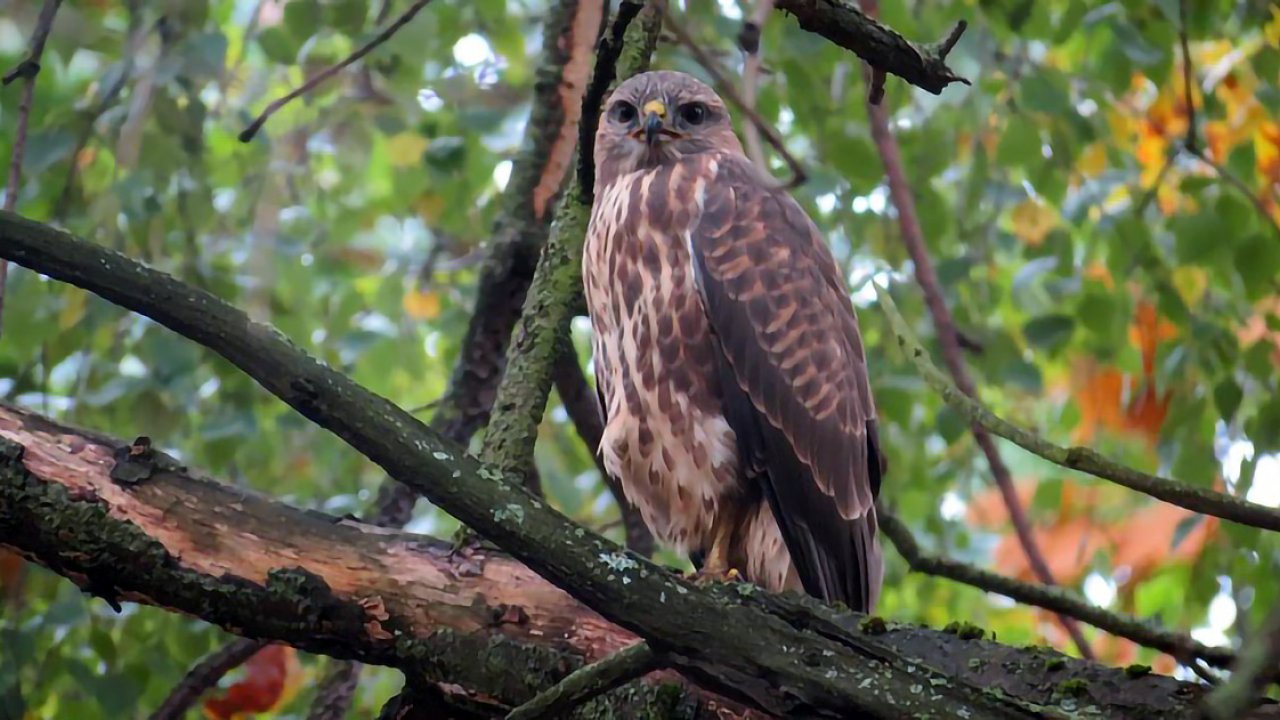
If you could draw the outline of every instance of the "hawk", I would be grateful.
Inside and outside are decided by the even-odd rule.
[[[799,588],[818,598],[869,613],[875,606],[883,576],[875,507],[884,468],[860,331],[846,286],[819,231],[797,202],[757,169],[744,153],[723,101],[707,85],[682,72],[658,71],[637,75],[618,86],[604,105],[595,144],[596,191],[583,258],[585,294],[593,329],[594,368],[605,427],[598,452],[654,535],[670,548],[691,556],[703,577],[720,579],[738,573],[773,592]]]

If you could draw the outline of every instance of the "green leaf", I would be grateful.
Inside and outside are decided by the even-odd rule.
[[[1024,166],[1032,162],[1038,162],[1041,158],[1041,141],[1037,127],[1028,117],[1020,115],[1013,115],[997,147],[997,160],[1000,164],[1010,166]]]
[[[284,25],[295,40],[300,43],[304,42],[316,34],[321,25],[322,11],[318,0],[290,0],[284,9]]]
[[[1259,408],[1254,416],[1246,424],[1246,431],[1255,448],[1255,454],[1269,454],[1280,450],[1280,394],[1273,394]]]
[[[1030,344],[1047,353],[1054,354],[1069,342],[1074,332],[1075,326],[1075,321],[1071,316],[1062,314],[1050,314],[1035,318],[1023,325],[1023,335]]]
[[[1079,26],[1088,8],[1084,0],[1071,0],[1067,8],[1059,17],[1056,23],[1057,29],[1053,39],[1053,44],[1062,44],[1069,39]]]
[[[1224,421],[1230,422],[1242,402],[1243,392],[1238,383],[1232,378],[1228,377],[1223,379],[1214,386],[1213,394],[1215,405]]]
[[[1274,292],[1273,282],[1280,276],[1280,242],[1276,241],[1273,234],[1259,232],[1249,236],[1237,246],[1233,259],[1233,265],[1240,277],[1249,300],[1258,300]]]
[[[300,45],[287,29],[279,26],[264,29],[257,37],[257,42],[269,59],[281,64],[293,64],[296,60]]]
[[[1028,76],[1021,84],[1020,89],[1023,107],[1028,110],[1054,115],[1060,115],[1072,112],[1069,94],[1068,79],[1062,73],[1051,68],[1041,68],[1040,71]],[[1055,154],[1058,149],[1055,143]]]
[[[326,21],[337,30],[349,36],[355,36],[363,32],[368,16],[368,5],[367,0],[335,0],[326,5],[325,10]]]

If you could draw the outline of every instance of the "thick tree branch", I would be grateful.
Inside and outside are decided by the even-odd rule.
[[[518,254],[534,252],[545,240],[549,223],[548,207],[562,187],[573,157],[583,94],[589,76],[595,43],[604,15],[603,4],[587,0],[567,0],[552,7],[543,26],[543,57],[535,77],[533,106],[521,150],[513,160],[513,172],[504,193],[478,290],[477,311],[473,313],[452,374],[450,389],[442,399],[429,425],[463,447],[488,419],[505,360],[505,350],[532,274],[533,261],[511,262]],[[417,493],[390,479],[381,487],[374,522],[385,527],[401,527],[409,520]],[[322,691],[315,702],[331,707],[345,707],[351,701]],[[351,669],[353,685],[359,669]],[[335,684],[334,694],[345,689]],[[385,3],[379,14],[389,10]]]
[[[986,677],[970,685],[962,668],[950,668],[950,657],[933,657],[924,667],[880,636],[860,631],[854,615],[839,615],[808,597],[776,596],[735,587],[701,589],[572,522],[523,490],[517,481],[465,455],[401,409],[305,354],[268,326],[253,321],[217,298],[106,249],[10,214],[0,212],[0,255],[58,280],[70,282],[138,312],[214,350],[314,422],[338,435],[387,471],[611,621],[643,637],[682,674],[709,689],[755,705],[773,714],[794,717],[847,717],[851,712],[876,717],[963,712],[995,718],[1041,717],[1007,692],[993,693]],[[396,637],[366,631],[367,615],[354,616],[350,607],[311,602],[299,608],[292,590],[313,585],[306,575],[277,570],[252,592],[255,618],[245,632],[261,636],[285,635],[301,649],[393,665],[399,660]],[[243,584],[227,581],[211,589],[189,577],[161,575],[169,592],[199,586],[197,608],[213,622],[240,627],[238,618],[229,617]],[[6,539],[52,531],[69,532],[82,526],[26,516],[19,528],[2,533]],[[112,571],[137,572],[138,555],[156,551],[150,544],[127,551],[134,536],[111,565]],[[354,649],[333,639],[334,624],[365,634]],[[281,607],[292,620],[281,625],[262,615],[264,608]],[[60,555],[51,562],[80,567]],[[92,544],[104,536],[99,531],[83,541]],[[130,494],[148,493],[149,481]],[[912,693],[916,685],[930,692]]]
[[[1187,634],[1174,632],[1125,614],[1108,611],[1090,603],[1076,594],[1058,587],[1024,582],[948,558],[924,554],[907,526],[894,515],[882,509],[881,529],[913,571],[945,578],[1008,597],[1020,603],[1039,607],[1077,619],[1113,634],[1161,651],[1188,665],[1200,659],[1219,667],[1228,667],[1236,658],[1230,649],[1210,647],[1196,641]]]
[[[851,51],[878,71],[895,75],[918,87],[936,95],[953,82],[970,85],[968,80],[955,74],[946,64],[946,58],[966,28],[965,21],[959,22],[942,42],[921,46],[912,43],[860,10],[852,0],[776,0],[776,7],[794,17],[803,29],[821,35],[835,44]]]
[[[640,642],[623,649],[595,663],[581,667],[554,686],[540,693],[532,699],[511,711],[504,720],[550,720],[561,717],[570,710],[599,695],[660,668],[660,660],[646,643]]]
[[[896,342],[926,382],[955,410],[973,424],[1010,441],[1035,455],[1063,467],[1076,470],[1104,479],[1194,512],[1210,515],[1234,522],[1273,531],[1280,531],[1280,510],[1212,490],[1145,473],[1118,463],[1089,448],[1059,446],[996,415],[971,396],[961,391],[930,361],[927,353],[915,338],[887,291],[875,287]]]
[[[597,661],[635,643],[637,637],[582,606],[517,562],[486,552],[460,558],[439,541],[300,510],[194,475],[159,454],[129,460],[128,444],[68,427],[27,412],[0,405],[0,542],[70,578],[90,593],[186,612],[247,636],[292,644],[301,650],[399,667],[417,687],[446,682],[471,688],[465,699],[500,715],[563,679],[583,662]],[[1121,718],[1191,718],[1202,688],[1160,676],[1131,677],[1123,671],[1067,658],[1051,650],[1014,648],[948,633],[843,615],[800,596],[771,596],[745,584],[703,592],[635,559],[637,567],[614,570],[629,578],[626,613],[668,615],[691,637],[662,645],[669,658],[693,677],[703,678],[728,638],[742,638],[736,651],[793,658],[794,666],[813,666],[817,675],[834,672],[847,693],[867,700],[824,712],[808,702],[809,687],[782,663],[768,663],[783,672],[757,681],[783,717],[847,717],[865,709],[867,716],[1008,717],[1065,717],[1064,708],[1094,705],[1103,716]],[[611,709],[616,717],[665,717],[643,713],[644,708],[682,706],[692,696],[665,685],[677,678],[661,673],[607,694],[582,708],[578,718]],[[1010,712],[1010,703],[974,703],[981,686],[1038,708],[1033,713]],[[583,539],[560,539],[557,562],[573,559],[576,546],[596,543],[585,531]],[[151,475],[130,486],[111,479],[122,457],[133,478]],[[454,478],[454,484],[486,484],[482,476]],[[544,511],[527,504],[526,526]],[[649,596],[657,579],[666,598]],[[597,577],[592,583],[624,585]]]
[[[115,601],[128,600],[186,612],[245,636],[192,671],[220,675],[246,659],[265,641],[282,641],[306,651],[398,667],[415,683],[462,683],[499,715],[560,680],[581,663],[601,659],[635,641],[635,637],[600,618],[517,562],[481,551],[457,557],[440,541],[288,507],[251,493],[192,474],[159,455],[129,467],[154,470],[142,484],[126,486],[111,480],[113,469],[130,447],[122,441],[70,428],[18,409],[0,405],[0,454],[0,541],[73,580],[88,592]],[[196,692],[167,704],[152,717],[176,718],[199,697]],[[637,701],[648,691],[633,688]]]

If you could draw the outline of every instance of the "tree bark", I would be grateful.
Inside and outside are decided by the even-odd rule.
[[[459,702],[500,714],[556,682],[576,668],[636,642],[638,637],[601,617],[515,560],[485,550],[454,556],[442,541],[293,508],[194,474],[159,452],[66,426],[27,411],[0,404],[0,542],[111,602],[133,601],[191,614],[243,636],[288,642],[305,651],[401,668],[415,684],[426,683]],[[1106,718],[1192,717],[1201,688],[1169,678],[1073,660],[1048,649],[1007,647],[978,637],[974,628],[947,632],[839,615],[796,596],[771,596],[745,584],[712,592],[727,612],[736,598],[792,622],[801,633],[775,652],[806,654],[815,668],[846,672],[827,658],[833,639],[856,640],[875,695],[904,694],[885,707],[870,707],[868,717],[903,717],[911,694],[927,696],[981,687],[995,689],[1046,716],[1092,705]],[[674,673],[665,671],[607,694],[579,709],[577,716],[688,717],[711,710],[722,717],[743,717],[745,708],[696,688]],[[773,705],[786,706],[784,695],[806,691],[760,677],[753,692],[777,693]],[[717,662],[691,657],[683,663],[693,677],[716,672]],[[720,642],[714,629],[693,625],[690,644]],[[915,681],[896,686],[893,659]],[[833,716],[802,708],[791,717]],[[634,604],[660,605],[660,599],[635,597]]]

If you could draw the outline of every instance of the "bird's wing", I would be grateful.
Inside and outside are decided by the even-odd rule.
[[[880,560],[875,534],[874,505],[884,468],[879,445],[862,341],[853,308],[832,256],[811,220],[789,195],[768,186],[745,158],[723,156],[707,164],[701,216],[688,239],[695,277],[718,345],[726,417],[738,438],[745,473],[759,479],[805,588],[810,594],[868,611],[879,590]]]

